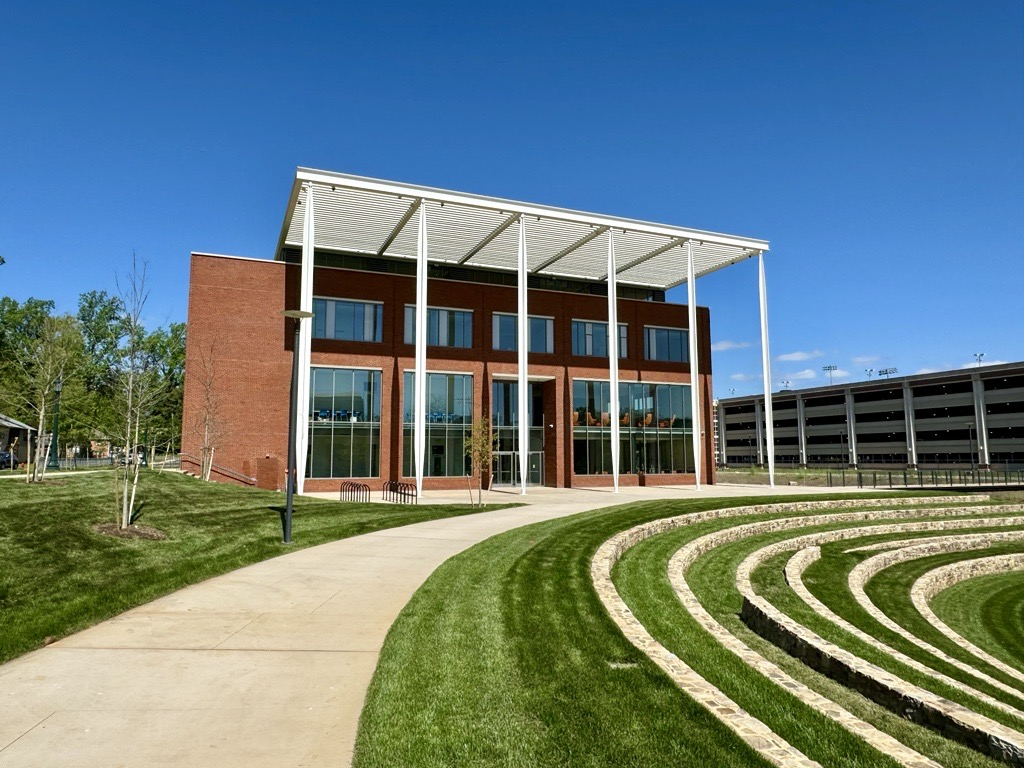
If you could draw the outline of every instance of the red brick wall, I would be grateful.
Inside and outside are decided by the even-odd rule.
[[[192,254],[182,446],[184,453],[199,458],[206,388],[203,357],[214,359],[215,463],[265,482],[272,459],[279,462],[278,486],[283,488],[286,460],[292,334],[280,312],[298,304],[299,266],[276,262]],[[382,370],[381,478],[364,479],[376,488],[385,479],[411,480],[401,476],[402,414],[402,373],[414,367],[414,346],[404,344],[404,306],[415,302],[415,281],[413,277],[317,267],[314,274],[314,295],[381,301],[385,307],[382,343],[348,342],[314,338],[311,355],[312,365],[341,365]],[[607,378],[607,364],[602,358],[571,357],[571,319],[601,320],[607,316],[607,300],[603,297],[531,289],[529,296],[529,314],[555,317],[555,354],[530,353],[530,374],[552,379],[545,385],[545,479],[548,485],[567,486],[573,484],[570,427],[572,378]],[[490,412],[489,380],[496,373],[516,374],[517,353],[492,350],[491,312],[517,312],[516,288],[430,279],[428,289],[429,305],[474,311],[472,349],[428,348],[428,369],[474,374],[474,413]],[[690,383],[689,365],[643,360],[643,325],[689,326],[686,305],[620,299],[618,321],[628,324],[628,357],[619,361],[620,379],[627,381]],[[714,470],[711,426],[710,321],[706,307],[698,309],[705,467]],[[466,478],[424,478],[424,488],[462,488]],[[341,480],[306,480],[308,490],[336,490]],[[597,485],[602,479],[587,475],[576,482],[581,485]],[[637,476],[623,476],[623,484],[636,484]],[[682,475],[673,482],[692,482],[692,475]]]

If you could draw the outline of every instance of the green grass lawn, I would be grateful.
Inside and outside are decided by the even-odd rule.
[[[630,644],[607,615],[590,582],[590,559],[601,543],[620,531],[647,520],[715,508],[800,499],[799,497],[658,501],[600,510],[517,529],[489,539],[450,559],[425,582],[390,630],[362,713],[354,763],[357,768],[380,766],[561,766],[686,765],[737,766],[764,765],[765,761],[708,712],[683,693],[646,656]],[[843,758],[835,764],[885,766],[888,759],[805,710],[796,716],[794,730],[803,729],[804,739],[823,744],[818,753]],[[634,590],[652,595],[669,587],[663,568],[633,581]],[[778,689],[758,677],[756,685],[778,700]],[[698,634],[685,637],[679,653],[692,656],[686,644]],[[673,595],[664,610],[679,606]],[[714,642],[699,647],[714,653]]]
[[[975,644],[1006,663],[1024,670],[1024,579],[1019,571],[977,577],[963,581],[937,594],[930,603],[932,610],[950,627]]]
[[[286,552],[377,530],[480,511],[468,506],[391,506],[347,503],[295,497],[292,546],[281,544],[281,512],[284,494],[200,481],[174,472],[142,471],[138,497],[142,504],[137,523],[157,528],[167,536],[166,540],[126,540],[96,533],[95,525],[115,522],[113,473],[101,472],[55,477],[38,486],[11,480],[0,481],[0,663],[40,646],[48,637],[59,638],[182,587]]]

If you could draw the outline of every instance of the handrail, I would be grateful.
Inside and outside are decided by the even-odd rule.
[[[223,476],[230,478],[251,486],[257,485],[257,479],[218,464],[211,464],[211,471]],[[197,464],[201,469],[202,463],[201,458],[183,452],[179,455],[183,459],[187,458],[193,463]]]
[[[416,490],[416,486],[410,483],[404,483],[392,480],[384,482],[382,488],[382,500],[398,503],[410,503],[414,504],[418,503]]]
[[[368,484],[352,481],[343,481],[340,486],[340,500],[353,502],[366,503],[370,503],[370,488]]]

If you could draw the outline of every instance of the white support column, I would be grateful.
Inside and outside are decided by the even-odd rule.
[[[984,384],[978,373],[972,373],[973,398],[977,443],[977,458],[979,468],[986,468],[990,466],[988,442]]]
[[[303,493],[309,438],[309,405],[312,322],[299,322],[299,349],[295,351],[298,355],[297,397],[299,406],[296,410],[295,436],[296,442],[296,480],[295,489],[297,493]],[[303,241],[301,259],[300,292],[299,310],[312,312],[314,257],[315,251],[314,186],[308,181],[304,186],[306,192],[303,228]]]
[[[916,445],[916,429],[914,413],[913,395],[911,386],[909,382],[904,381],[902,386],[904,403],[904,415],[906,439],[907,451],[907,462],[909,468],[917,468],[918,464]]]
[[[755,427],[756,451],[755,455],[757,465],[761,466],[765,464],[764,451],[764,410],[762,406],[762,401],[755,398],[754,404],[755,410]]]
[[[799,466],[806,469],[808,462],[807,454],[806,431],[806,424],[805,405],[802,395],[796,394],[797,414],[798,443],[799,461]]]
[[[765,397],[764,405],[768,464],[770,487],[775,487],[774,467],[775,463],[774,447],[774,432],[771,390],[769,340],[768,327],[766,285],[763,256],[763,252],[759,252],[758,264],[759,276],[759,296],[761,327],[763,382]]]
[[[518,423],[519,462],[521,495],[526,495],[529,461],[529,433],[528,362],[529,341],[528,336],[528,268],[525,217],[520,217],[519,224],[518,265],[518,302],[517,333],[518,367],[518,401],[517,405]]]
[[[718,430],[719,450],[719,464],[722,468],[728,466],[727,439],[725,413],[724,405],[719,401],[717,404]]]
[[[619,348],[619,335],[617,317],[617,281],[613,230],[608,230],[608,239],[607,279],[608,287],[608,328],[609,380],[609,414],[613,487],[614,492],[619,492],[619,460],[620,440],[619,401],[619,374],[618,370]]]
[[[697,314],[695,284],[695,274],[692,251],[692,241],[687,241],[688,331],[692,418],[692,448],[694,457],[695,489],[700,491],[701,483],[701,461],[703,445],[701,433],[701,407],[699,365],[697,334]]]
[[[428,303],[427,292],[428,252],[427,223],[427,206],[424,201],[419,207],[419,221],[417,255],[415,321],[415,347],[413,439],[414,462],[417,497],[422,497],[426,440],[426,421],[427,383],[426,368]]]
[[[853,394],[851,388],[845,389],[845,406],[847,425],[847,451],[848,449],[847,463],[850,468],[856,469],[858,453],[857,446],[856,424],[855,407]]]

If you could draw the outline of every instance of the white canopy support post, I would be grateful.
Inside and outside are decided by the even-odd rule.
[[[518,399],[517,403],[520,482],[521,494],[525,496],[528,476],[529,438],[528,357],[529,346],[528,329],[528,268],[525,217],[520,217],[519,226],[518,259],[518,302],[517,333],[518,368]]]
[[[695,273],[692,249],[692,241],[687,241],[688,331],[692,418],[692,446],[694,458],[695,486],[696,490],[701,490],[701,459],[703,442],[701,438],[701,413],[700,380],[697,331],[697,311],[695,285]]]
[[[763,252],[759,252],[758,257],[759,285],[759,294],[761,329],[763,384],[765,396],[764,411],[766,434],[766,448],[770,487],[775,487],[775,454],[773,413],[771,387],[769,341],[765,274],[763,258]]]
[[[422,497],[426,440],[426,413],[427,391],[426,361],[427,343],[428,292],[427,287],[428,259],[427,220],[427,206],[422,203],[419,207],[419,220],[417,252],[415,323],[415,346],[413,442],[415,477],[417,497]]]
[[[613,491],[619,493],[619,458],[620,440],[619,401],[619,373],[618,369],[619,349],[619,332],[617,318],[617,284],[615,258],[614,235],[613,230],[608,230],[608,262],[607,266],[608,308],[608,328],[607,332],[609,361],[609,401],[608,406],[610,430]]]
[[[303,492],[309,440],[309,406],[312,323],[299,321],[299,349],[295,351],[298,357],[297,391],[295,395],[300,406],[296,408],[294,431],[296,442],[296,476],[295,489],[298,494]],[[313,278],[315,249],[314,184],[307,182],[304,186],[306,193],[303,226],[303,242],[301,256],[300,291],[299,310],[312,312],[313,304]]]

